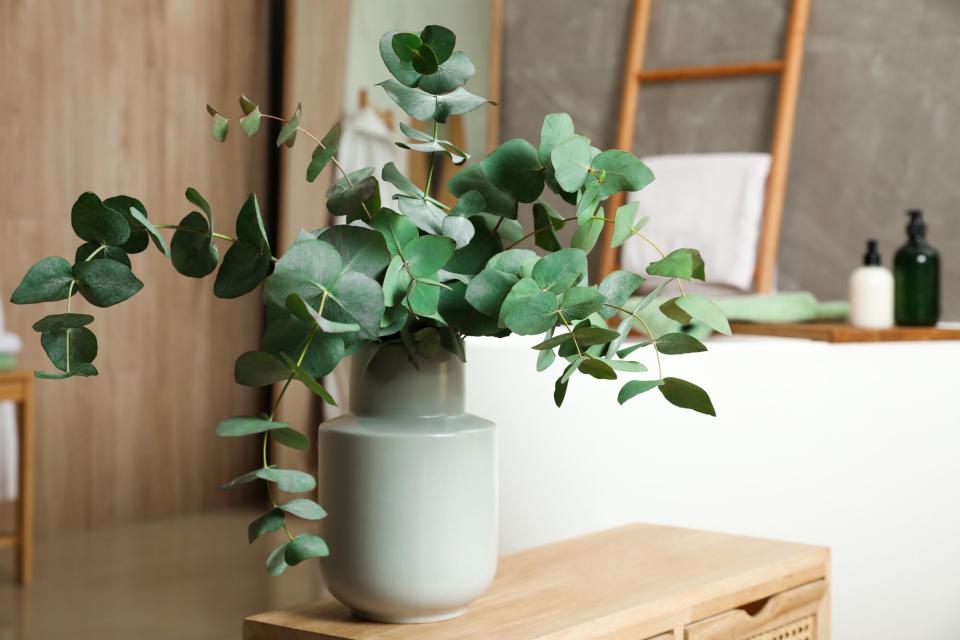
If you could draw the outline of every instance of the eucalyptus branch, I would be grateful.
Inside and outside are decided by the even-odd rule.
[[[169,224],[156,224],[153,226],[157,229],[169,229],[179,231],[184,231],[194,233],[205,233],[204,231],[179,225]],[[242,243],[239,239],[228,235],[217,232],[211,232],[212,237],[234,243]],[[272,262],[276,262],[279,260],[271,254],[270,258]]]
[[[576,349],[578,353],[578,355],[583,356],[583,353],[575,334],[574,333],[569,322],[565,317],[562,312],[558,310],[558,315],[561,321],[564,325],[572,339]]]
[[[435,154],[431,153],[429,156],[429,164],[428,173],[424,190],[424,194],[429,197],[435,164]],[[432,137],[436,142],[438,135],[439,123],[434,120]]]
[[[569,222],[577,219],[577,215],[572,217],[564,218],[556,221],[545,227],[542,227],[526,234],[516,241],[504,248],[504,250],[508,250],[514,247],[539,233],[541,233],[549,230],[555,228],[556,224]],[[497,226],[502,222],[503,218],[498,221]]]
[[[346,171],[335,155],[330,159],[334,165],[340,172],[346,181],[349,187],[353,187],[354,185]],[[303,128],[298,126],[297,130],[312,140],[323,149],[327,148],[320,138]],[[273,120],[286,124],[288,120],[278,116],[261,113],[262,118]],[[360,204],[369,219],[373,217],[365,202]]]
[[[632,311],[614,304],[603,302],[604,306],[608,307],[627,314],[639,322],[650,339],[655,351],[658,367],[658,377],[662,379],[663,377],[661,360],[659,351],[656,347],[656,341],[648,325],[640,316],[636,314],[636,311]]]

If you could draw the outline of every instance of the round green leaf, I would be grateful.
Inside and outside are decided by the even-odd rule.
[[[472,239],[475,233],[475,228],[468,218],[455,215],[448,215],[443,220],[441,229],[444,236],[453,240],[457,249],[466,247]]]
[[[147,217],[145,206],[137,199],[122,194],[105,199],[102,204],[121,214],[125,219],[130,229],[130,237],[120,248],[128,254],[135,254],[144,251],[149,243],[149,236],[147,230],[138,218],[131,215],[130,210],[134,209],[140,212],[143,218]]]
[[[114,246],[121,246],[129,240],[131,233],[131,228],[122,214],[108,207],[94,194],[90,192],[84,192],[74,204],[71,213],[71,224],[76,234],[85,241]]]
[[[349,218],[366,217],[362,206],[378,192],[378,181],[372,176],[373,168],[364,168],[353,172],[335,181],[327,193],[327,209],[335,215],[343,215]]]
[[[601,283],[598,288],[604,299],[604,303],[622,308],[628,299],[642,284],[644,280],[640,275],[624,270],[620,270],[609,273]],[[604,306],[600,311],[602,317],[608,319],[616,315],[617,310],[610,306]]]
[[[284,554],[284,560],[288,565],[293,566],[309,558],[322,557],[329,555],[329,551],[327,546],[323,539],[318,536],[310,534],[301,534],[286,546]]]
[[[295,429],[288,427],[271,431],[271,438],[280,444],[299,450],[304,450],[309,448],[310,444],[309,438]]]
[[[581,281],[587,275],[587,255],[579,249],[567,248],[547,255],[534,266],[532,276],[541,289],[557,293],[561,293]]]
[[[434,276],[440,269],[444,267],[453,254],[455,246],[454,242],[449,238],[438,236],[421,236],[414,240],[404,247],[402,254],[411,275],[418,278],[428,278]]]
[[[672,278],[705,280],[705,269],[703,260],[699,253],[696,249],[682,248],[673,251],[663,258],[648,265],[647,274]]]
[[[453,53],[456,41],[456,36],[452,31],[442,26],[436,25],[429,25],[421,31],[419,38],[422,42],[430,46],[436,57],[437,63],[443,63],[447,61]]]
[[[77,279],[79,292],[92,304],[99,307],[108,307],[128,299],[142,289],[143,284],[132,272],[127,266],[113,260],[92,260],[76,264],[73,269]]]
[[[38,332],[52,332],[83,327],[90,324],[94,321],[94,317],[86,314],[66,313],[46,316],[32,325],[32,329]]]
[[[175,269],[180,273],[189,277],[200,278],[207,276],[216,269],[219,258],[218,248],[213,244],[212,231],[207,218],[199,212],[190,212],[179,224],[180,228],[173,235],[170,246],[171,260]]]
[[[404,62],[411,62],[415,59],[422,44],[421,38],[416,34],[404,32],[394,34],[391,41],[391,46],[397,58]]]
[[[554,177],[561,188],[568,192],[577,192],[583,184],[590,168],[591,157],[590,140],[583,136],[575,135],[553,147],[550,158],[554,171]]]
[[[708,298],[698,295],[688,295],[675,299],[676,306],[685,314],[701,322],[714,330],[730,336],[731,330],[727,318],[717,305]]]
[[[567,320],[577,320],[585,318],[601,309],[603,302],[603,295],[594,287],[573,287],[563,292],[560,299],[560,311]]]
[[[41,334],[41,344],[51,362],[59,369],[65,372],[73,369],[76,365],[93,363],[98,351],[98,343],[94,333],[85,327],[67,329],[46,331]],[[69,334],[69,368],[67,363],[68,341]]]
[[[522,335],[532,335],[542,333],[557,323],[558,299],[557,294],[541,291],[535,280],[528,278],[522,278],[512,289],[504,301],[500,311],[500,323],[515,333]]]
[[[455,174],[447,183],[447,188],[453,195],[460,197],[471,191],[477,191],[484,199],[485,203],[484,212],[501,217],[513,219],[517,219],[518,206],[517,201],[492,183],[485,173],[481,163],[469,166]]]
[[[66,299],[70,291],[70,286],[74,280],[74,276],[71,264],[61,257],[47,257],[31,266],[20,283],[11,296],[11,302],[15,304],[29,304]]]
[[[598,379],[616,379],[617,375],[614,369],[606,362],[597,358],[586,358],[579,365],[578,370],[583,373]]]
[[[631,153],[622,150],[612,149],[601,153],[592,159],[591,166],[594,174],[590,179],[598,183],[598,193],[600,197],[605,197],[621,191],[638,191],[653,181],[654,176],[650,169],[638,158]]]
[[[518,276],[506,273],[497,269],[488,267],[484,269],[472,279],[467,288],[465,298],[475,309],[493,318],[498,318],[504,301],[513,287],[518,281]]]
[[[540,146],[539,145],[538,156],[540,161],[543,166],[550,164],[550,158],[553,148],[559,144],[575,135],[574,125],[571,117],[565,113],[553,113],[547,115],[544,119],[541,131]]]
[[[335,225],[324,230],[319,237],[338,251],[342,259],[344,270],[358,272],[375,279],[381,275],[389,264],[391,256],[384,238],[381,234],[376,231],[353,225]]]
[[[141,225],[153,241],[154,244],[164,255],[169,257],[170,251],[164,238],[150,221],[146,217],[146,215],[136,208],[130,208],[128,211],[131,218]]]
[[[428,44],[424,43],[418,48],[416,56],[412,59],[412,65],[415,71],[422,74],[433,74],[439,69],[439,63],[436,54]]]
[[[500,145],[481,162],[482,171],[496,187],[520,202],[534,202],[543,191],[544,181],[544,171],[535,148],[527,141],[517,138],[508,141]]]
[[[419,76],[418,86],[425,91],[434,95],[446,94],[464,85],[476,72],[475,66],[463,52],[455,52],[447,61],[442,63],[434,74]]]
[[[269,574],[275,577],[280,575],[285,571],[288,566],[284,559],[284,554],[288,543],[284,542],[272,550],[266,560],[266,566]]]
[[[629,237],[643,228],[649,220],[649,216],[645,216],[637,218],[639,203],[635,202],[631,202],[619,207],[615,215],[615,224],[611,242],[611,247],[617,247],[622,245]]]
[[[34,377],[38,379],[52,379],[61,380],[77,376],[80,377],[98,376],[98,371],[92,364],[86,363],[82,363],[74,367],[71,363],[71,368],[70,372],[56,373],[52,373],[40,371],[34,371]]]
[[[415,87],[421,75],[412,68],[410,61],[402,61],[393,48],[393,38],[401,32],[389,31],[381,36],[379,43],[379,49],[381,57],[385,65],[390,72],[398,81],[407,86],[411,87]]]
[[[234,373],[236,382],[242,385],[254,387],[260,387],[269,385],[287,378],[290,373],[288,369],[279,359],[268,353],[257,351],[249,351],[238,357],[235,364]]]

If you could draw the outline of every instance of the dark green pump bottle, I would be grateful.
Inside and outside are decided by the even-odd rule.
[[[908,240],[896,253],[894,263],[895,293],[895,323],[901,326],[932,326],[937,323],[940,313],[940,274],[939,253],[925,241],[926,229],[922,211],[918,210],[910,210],[906,213],[911,217],[906,227]]]

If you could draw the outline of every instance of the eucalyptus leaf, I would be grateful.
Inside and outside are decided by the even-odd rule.
[[[76,263],[80,263],[92,259],[106,259],[113,260],[129,268],[132,266],[129,257],[125,251],[119,247],[114,247],[106,245],[98,245],[91,242],[87,242],[77,248],[74,261]]]
[[[37,332],[45,332],[62,331],[68,329],[74,329],[86,326],[90,324],[94,321],[94,317],[86,314],[68,313],[56,314],[46,316],[32,325],[32,329]]]
[[[476,70],[473,64],[463,52],[455,52],[448,60],[440,64],[438,70],[431,74],[421,76],[418,80],[418,86],[425,91],[435,95],[448,93],[462,86],[475,74]]]
[[[544,332],[557,323],[558,298],[556,294],[543,291],[533,278],[523,278],[515,284],[503,302],[500,312],[500,323],[518,335],[532,335]]]
[[[287,428],[289,425],[282,422],[271,421],[259,418],[246,416],[237,416],[221,421],[217,426],[215,430],[216,435],[220,437],[233,437],[264,433],[271,430]]]
[[[274,508],[252,522],[248,527],[248,542],[251,543],[261,536],[271,532],[279,530],[283,526],[285,518],[284,512],[278,508]]]
[[[580,320],[598,311],[602,308],[604,297],[595,287],[573,287],[563,292],[560,299],[559,310],[567,320]]]
[[[74,281],[73,270],[69,262],[60,257],[48,257],[41,260],[30,267],[21,282],[11,295],[11,302],[15,304],[29,304],[66,299],[69,294],[71,285]]]
[[[378,184],[376,178],[372,177],[373,169],[368,167],[354,171],[335,181],[327,193],[327,209],[335,215],[360,218],[365,216],[364,205],[378,193]]]
[[[653,181],[654,176],[650,169],[638,158],[631,153],[622,150],[612,149],[601,153],[594,157],[591,163],[592,176],[598,185],[599,196],[605,197],[621,191],[638,191]]]
[[[71,210],[71,223],[74,231],[80,239],[100,245],[122,246],[130,239],[131,229],[123,214],[108,207],[93,192],[84,192],[76,201]]]
[[[344,270],[355,271],[376,279],[383,273],[390,261],[391,255],[384,237],[380,232],[358,226],[350,225],[336,225],[325,229],[319,237],[338,251],[341,257]]]
[[[277,507],[285,512],[305,520],[319,520],[325,517],[326,513],[322,507],[314,501],[306,498],[295,498]]]
[[[170,245],[170,255],[174,268],[180,273],[189,277],[200,278],[207,276],[216,269],[219,258],[218,248],[213,243],[212,231],[208,218],[198,212],[191,212],[180,221],[179,227],[173,235]]]
[[[543,290],[561,293],[581,281],[587,275],[587,255],[579,249],[567,248],[547,255],[537,263],[533,270],[532,277]]]
[[[468,218],[454,215],[448,215],[442,220],[441,230],[443,235],[453,240],[457,249],[466,247],[470,242],[475,234],[475,230],[474,226]]]
[[[657,350],[661,353],[669,355],[675,355],[707,351],[706,347],[696,338],[688,334],[677,332],[662,335],[656,339],[655,344]]]
[[[588,253],[594,248],[599,238],[603,228],[604,222],[602,218],[592,218],[582,225],[581,225],[575,233],[571,240],[571,247],[581,250]]]
[[[620,246],[633,235],[641,230],[650,219],[646,216],[637,219],[639,203],[635,202],[631,202],[623,205],[617,209],[614,220],[614,230],[612,237],[611,246],[616,247]]]
[[[590,141],[586,137],[575,135],[553,147],[550,156],[550,161],[554,169],[554,177],[560,187],[568,192],[577,192],[582,186],[590,169],[591,160]]]
[[[621,406],[629,400],[645,392],[658,387],[662,385],[665,381],[657,379],[658,380],[635,380],[627,382],[621,389],[618,395],[618,401]]]
[[[441,234],[445,215],[442,209],[423,197],[410,197],[398,195],[397,200],[400,211],[414,223],[417,227],[430,234]]]
[[[279,147],[285,145],[289,148],[295,144],[297,133],[299,129],[302,107],[299,102],[293,114],[283,125],[276,141],[276,146]]]
[[[471,191],[477,191],[484,199],[485,203],[484,212],[503,218],[517,219],[518,205],[516,200],[496,186],[487,176],[481,164],[474,164],[456,173],[447,183],[447,188],[454,196],[461,197]]]
[[[235,362],[234,373],[235,381],[239,384],[254,387],[266,386],[286,379],[290,373],[287,367],[274,355],[260,351],[248,351],[239,356]]]
[[[313,183],[326,166],[336,155],[339,149],[339,143],[341,132],[341,123],[339,122],[333,126],[321,140],[320,144],[318,144],[313,153],[306,172],[306,180]]]
[[[272,258],[271,250],[260,212],[256,195],[251,193],[240,210],[236,223],[237,241],[228,250],[224,258],[214,284],[214,294],[221,298],[232,298],[240,296],[256,288],[269,274]]]
[[[493,318],[499,318],[501,306],[513,287],[520,279],[515,275],[506,273],[495,268],[488,267],[478,273],[476,277],[472,279],[466,290],[465,298],[469,304],[479,311]]]
[[[112,260],[93,260],[77,264],[72,268],[76,277],[79,291],[88,302],[99,307],[108,307],[128,299],[142,289],[143,284],[132,272],[127,266]]]
[[[553,252],[561,250],[561,245],[556,232],[565,226],[565,221],[555,210],[546,203],[538,200],[533,206],[532,210],[534,223],[536,245],[545,250]]]
[[[703,259],[697,249],[681,248],[671,252],[660,260],[650,263],[646,270],[648,274],[672,278],[705,280],[705,271]]]
[[[369,224],[380,233],[384,240],[389,253],[394,256],[411,241],[420,236],[415,224],[407,217],[386,208],[381,208]]]
[[[131,207],[128,211],[131,218],[141,225],[152,241],[157,248],[165,256],[170,257],[170,250],[165,239],[159,232],[155,226],[147,219],[145,214],[135,207]],[[123,248],[127,248],[134,238],[132,234],[131,239]]]
[[[402,61],[393,48],[393,39],[400,32],[396,31],[390,31],[382,35],[379,44],[379,49],[381,57],[386,67],[395,78],[404,85],[414,88],[422,75],[415,71],[412,66],[410,60]]]
[[[284,354],[281,358],[295,378],[307,387],[308,390],[322,399],[327,405],[336,406],[336,402],[326,389],[308,372],[300,365]]]
[[[596,358],[586,358],[579,365],[578,370],[583,373],[598,379],[617,379],[616,371],[606,361]]]
[[[276,577],[282,574],[288,566],[284,559],[284,554],[288,543],[284,542],[273,549],[266,559],[266,565],[269,575]]]
[[[716,412],[708,395],[702,388],[688,381],[673,377],[664,377],[663,384],[658,387],[661,393],[667,401],[676,406],[696,411],[711,416],[716,416]]]
[[[148,227],[153,227],[149,223],[143,224],[147,217],[145,206],[137,199],[124,195],[117,195],[104,200],[102,204],[121,214],[125,219],[130,229],[130,237],[119,248],[130,255],[144,251],[149,244]],[[136,210],[140,215],[134,216],[131,210]]]
[[[550,158],[553,148],[559,144],[575,135],[574,125],[570,116],[565,113],[552,113],[547,115],[544,119],[541,131],[540,143],[538,154],[541,164],[547,166],[550,162]]]
[[[38,379],[43,379],[60,380],[75,377],[89,377],[99,375],[97,370],[92,364],[82,363],[74,367],[72,365],[70,372],[52,373],[41,371],[34,371],[34,377]]]
[[[68,328],[44,331],[41,335],[41,344],[50,361],[59,369],[64,372],[71,372],[78,365],[92,363],[98,352],[98,343],[94,333],[84,326],[77,328]]]
[[[288,565],[293,566],[298,564],[303,561],[311,558],[324,557],[329,555],[329,550],[323,539],[318,536],[310,534],[301,534],[286,546],[284,554],[284,560]]]
[[[456,41],[456,36],[452,31],[442,26],[436,25],[427,25],[420,34],[420,38],[423,43],[429,45],[432,50],[435,54],[438,65],[447,61],[453,53]]]
[[[623,270],[617,270],[608,274],[600,284],[598,288],[604,299],[605,306],[600,311],[601,315],[606,319],[612,318],[618,311],[612,307],[622,307],[628,299],[643,283],[644,279],[635,273]]]
[[[708,298],[698,295],[687,295],[675,299],[675,305],[686,315],[701,322],[714,330],[727,335],[732,333],[727,318],[717,305]]]
[[[481,162],[481,168],[492,184],[515,200],[523,202],[534,202],[543,191],[544,181],[544,171],[539,159],[537,150],[527,141],[518,138],[509,140],[498,147]]]
[[[299,450],[307,450],[310,446],[310,441],[308,437],[295,429],[290,427],[278,429],[270,431],[271,439],[282,445]]]

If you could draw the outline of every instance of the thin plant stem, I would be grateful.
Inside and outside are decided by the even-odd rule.
[[[569,322],[565,317],[562,312],[558,310],[558,315],[561,321],[564,325],[572,339],[577,350],[579,356],[583,356],[583,353],[576,337],[573,331]]]
[[[661,380],[663,378],[662,365],[659,351],[656,347],[656,341],[649,327],[643,319],[633,311],[629,311],[628,309],[612,304],[604,302],[604,306],[608,307],[627,314],[638,321],[642,325],[645,332],[650,337],[652,346],[654,346],[658,368],[658,376]]]
[[[508,250],[514,247],[537,234],[548,230],[554,228],[555,224],[564,223],[571,221],[576,220],[576,215],[571,217],[565,218],[556,221],[548,226],[537,229],[526,234],[516,241],[504,248],[504,250]],[[496,223],[499,227],[500,222]]]
[[[204,233],[203,231],[179,225],[167,224],[157,224],[153,226],[158,229],[167,229],[190,232],[191,233]],[[217,232],[212,232],[212,237],[234,243],[240,243],[240,240],[231,236]],[[278,262],[278,259],[272,255],[269,255],[271,262]]]

